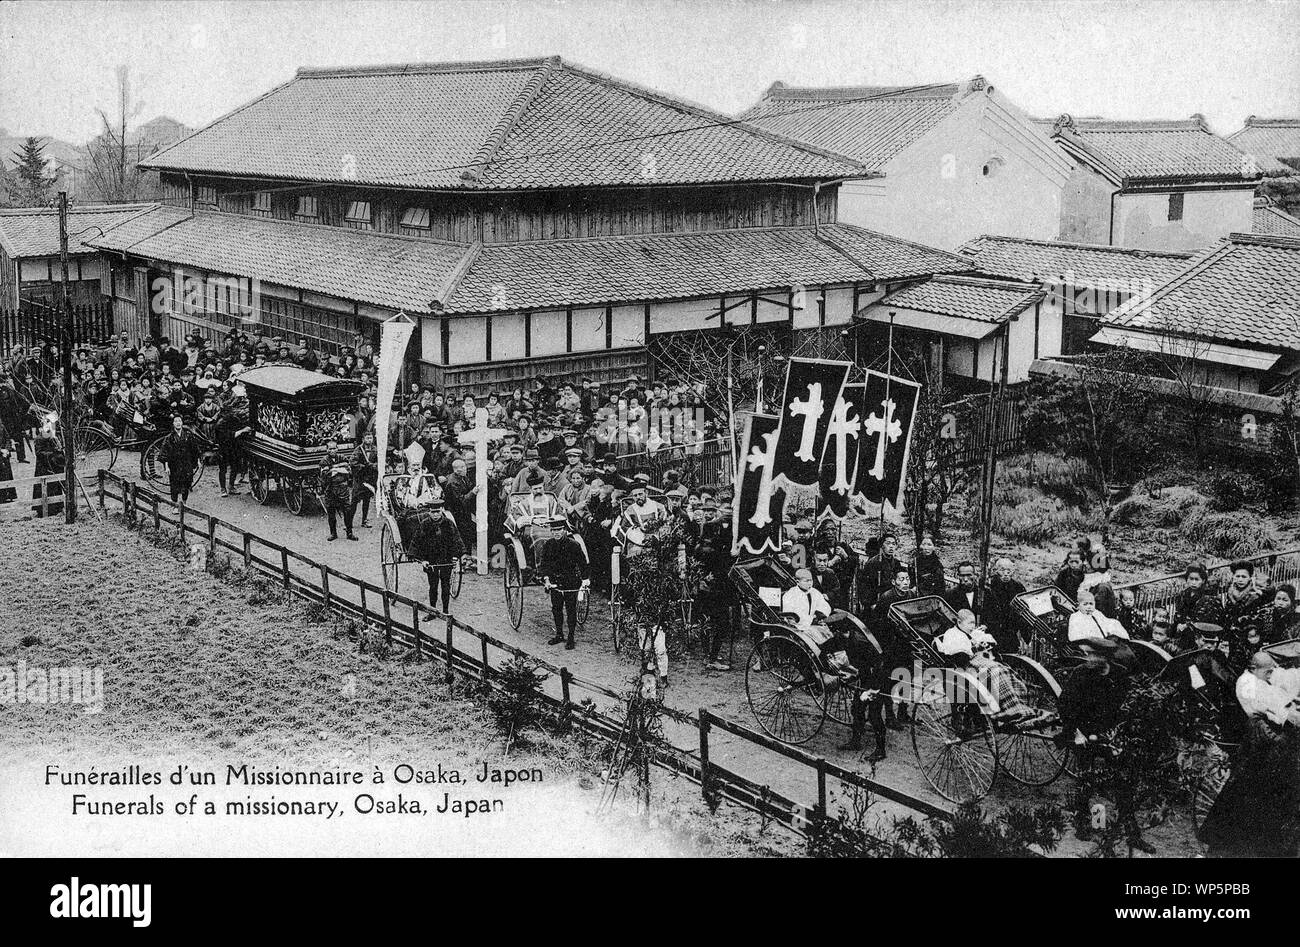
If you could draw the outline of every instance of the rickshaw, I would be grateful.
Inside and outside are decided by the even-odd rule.
[[[729,572],[740,601],[742,615],[752,637],[757,639],[746,665],[746,692],[750,707],[761,729],[776,739],[791,745],[805,744],[820,732],[827,718],[848,727],[852,725],[853,701],[863,698],[863,673],[878,670],[884,653],[878,641],[855,615],[835,609],[825,623],[833,630],[850,635],[865,643],[877,664],[872,668],[857,668],[857,677],[847,677],[829,663],[820,646],[781,611],[781,595],[797,583],[789,569],[773,557],[760,557],[737,561]]]
[[[524,516],[524,504],[531,498],[531,493],[517,493],[509,495],[504,526],[506,545],[506,565],[503,581],[508,616],[514,629],[518,629],[522,622],[525,588],[542,586],[536,571],[536,552],[538,544],[557,536],[549,524],[533,523],[519,524],[518,520]],[[577,592],[577,616],[579,624],[585,624],[590,609],[590,589],[584,586],[577,589],[561,589],[562,592]],[[579,532],[575,531],[571,534],[589,563],[589,558],[586,544]],[[558,502],[553,494],[543,494],[550,498],[552,507],[558,510]]]
[[[623,642],[631,638],[635,630],[625,626],[627,614],[626,592],[622,588],[622,577],[627,569],[635,567],[637,556],[642,554],[650,536],[654,535],[656,529],[646,530],[643,526],[626,524],[623,515],[633,500],[625,495],[620,500],[620,517],[611,531],[612,540],[610,570],[610,588],[609,599],[611,630],[614,650],[619,653]],[[684,543],[677,549],[678,575],[682,577],[682,596],[678,601],[682,628],[690,628],[693,610],[693,600],[687,593],[688,560]]]
[[[1248,721],[1236,697],[1234,677],[1219,649],[1209,648],[1174,656],[1166,669],[1169,679],[1193,694],[1208,712],[1204,719],[1208,724],[1202,731],[1202,742],[1192,778],[1192,813],[1194,827],[1198,833],[1230,778],[1234,757],[1245,736]],[[1263,650],[1271,654],[1281,667],[1300,666],[1300,640],[1288,640],[1265,646]]]
[[[259,504],[267,504],[273,491],[279,489],[288,510],[296,516],[305,513],[307,496],[319,497],[317,490],[320,463],[325,454],[325,442],[336,437],[340,451],[348,453],[354,445],[347,434],[346,413],[365,386],[358,380],[333,377],[293,366],[271,365],[247,370],[237,377],[248,393],[251,435],[241,441],[251,494]]]
[[[1027,786],[1049,785],[1064,772],[1068,751],[1056,743],[1061,728],[1056,706],[1061,688],[1050,671],[1035,659],[1019,654],[1001,654],[996,669],[961,666],[938,650],[936,639],[957,623],[957,612],[939,596],[928,596],[892,604],[887,612],[890,625],[910,646],[913,665],[895,686],[893,696],[911,704],[911,740],[922,774],[931,787],[948,801],[962,803],[981,799],[991,788],[999,771]]]
[[[1056,673],[1078,665],[1083,659],[1077,645],[1068,640],[1069,617],[1077,610],[1074,600],[1054,586],[1045,586],[1022,593],[1012,598],[1012,614],[1029,634],[1028,653],[1033,659]],[[1167,652],[1149,642],[1132,639],[1127,641],[1137,658],[1136,672],[1154,677],[1162,672],[1169,659]]]
[[[380,538],[381,567],[386,590],[394,592],[399,591],[400,583],[399,565],[417,563],[424,567],[451,566],[450,592],[452,599],[457,599],[463,583],[464,563],[463,557],[444,563],[426,563],[412,555],[409,530],[403,531],[403,518],[412,512],[406,505],[406,499],[414,491],[438,493],[440,489],[433,474],[403,474],[386,475],[381,482],[377,504],[382,520]],[[445,517],[455,526],[454,515],[444,510]]]

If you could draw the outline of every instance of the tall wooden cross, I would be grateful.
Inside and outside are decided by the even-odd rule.
[[[488,446],[490,441],[503,438],[508,431],[488,427],[487,408],[480,407],[476,410],[474,427],[461,433],[458,437],[458,442],[464,445],[473,445],[475,449],[476,515],[477,534],[476,549],[477,574],[487,575],[489,554],[488,542]]]

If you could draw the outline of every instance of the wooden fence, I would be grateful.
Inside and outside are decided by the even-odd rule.
[[[23,301],[17,309],[0,309],[0,358],[9,355],[19,346],[28,347],[48,342],[58,343],[62,340],[63,318],[57,307],[50,307],[34,302]],[[107,300],[93,304],[73,307],[73,344],[96,342],[104,339],[113,332],[113,317],[111,304]]]
[[[989,394],[974,395],[943,406],[946,412],[951,414],[955,423],[955,436],[946,442],[946,455],[955,466],[964,467],[982,464],[986,458],[990,437],[990,414],[996,414],[994,435],[999,457],[1018,451],[1023,443],[1022,409],[1024,400],[1016,389],[1008,389],[996,407]]]
[[[678,446],[663,448],[656,451],[646,451],[617,456],[617,462],[619,473],[631,474],[644,469],[651,474],[652,482],[659,483],[665,471],[672,467],[680,468],[685,486],[724,486],[731,483],[732,475],[731,443],[723,437],[702,442],[690,448]]]
[[[100,469],[97,488],[99,507],[119,503],[125,523],[175,527],[182,541],[197,537],[211,554],[223,549],[235,556],[249,569],[274,580],[287,592],[383,632],[386,641],[442,660],[449,680],[456,675],[490,688],[500,688],[500,664],[516,657],[527,660],[559,682],[560,694],[543,693],[542,698],[551,708],[594,736],[615,743],[623,733],[624,722],[584,701],[580,693],[622,706],[628,697],[491,636],[427,604],[367,582],[213,516],[172,503],[149,488]],[[664,717],[697,733],[699,749],[678,747],[665,739],[655,743],[655,763],[672,771],[801,835],[829,812],[828,779],[893,802],[926,818],[949,820],[952,814],[941,807],[781,743],[702,708],[697,717],[662,706]],[[817,803],[802,804],[709,759],[709,734],[714,727],[800,764],[816,777]]]

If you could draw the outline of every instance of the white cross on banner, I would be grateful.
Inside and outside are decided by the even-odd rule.
[[[733,509],[733,555],[738,555],[743,551],[756,555],[780,549],[780,532],[786,492],[773,483],[773,475],[779,419],[768,415],[752,414],[747,420],[742,443],[740,471],[735,481],[736,497]]]
[[[864,396],[863,417],[859,446],[856,491],[873,508],[885,503],[889,512],[898,513],[902,511],[911,433],[921,386],[915,382],[868,370]]]
[[[863,420],[867,413],[865,409],[866,387],[864,383],[847,384],[832,409],[826,448],[821,467],[819,484],[821,497],[828,515],[840,521],[847,515],[858,482],[860,442],[864,435]]]
[[[851,366],[849,362],[792,358],[788,363],[776,448],[776,464],[773,479],[777,484],[810,487],[818,484],[820,469],[835,406],[840,398]]]

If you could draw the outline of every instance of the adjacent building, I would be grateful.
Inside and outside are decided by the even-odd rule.
[[[24,208],[20,209],[0,209],[0,310],[14,310],[23,301],[53,304],[60,290],[62,279],[58,212],[53,208]],[[102,263],[99,252],[87,242],[121,223],[152,209],[155,204],[130,204],[73,206],[69,214],[69,294],[73,306],[101,302]]]
[[[1249,393],[1271,394],[1292,379],[1300,364],[1300,238],[1257,234],[1233,234],[1191,259],[1181,271],[1164,283],[1127,301],[1104,316],[1094,342],[1125,346],[1152,354],[1153,360],[1176,366],[1180,377],[1204,385]]]
[[[1300,236],[1300,220],[1285,212],[1266,197],[1256,197],[1254,205],[1252,233],[1257,233],[1284,236]]]
[[[915,87],[793,87],[777,81],[743,117],[759,126],[848,156],[872,171],[872,176],[844,182],[839,191],[839,220],[950,250],[978,235],[991,232],[1034,238],[1055,238],[1060,228],[1062,194],[1073,172],[1073,162],[1052,143],[1050,135],[980,76],[965,82]]]
[[[1152,291],[1185,269],[1193,254],[1185,251],[1158,251],[1051,240],[1032,240],[984,234],[961,247],[959,252],[969,259],[976,273],[986,277],[1031,282],[1045,293],[1033,311],[1032,359],[1083,353],[1099,328],[1099,319],[1130,298]],[[1027,346],[1017,353],[1017,368],[1030,353]]]
[[[410,350],[413,371],[453,392],[507,384],[538,374],[584,373],[603,379],[653,371],[653,350],[677,334],[735,326],[765,327],[787,337],[849,324],[855,311],[893,288],[938,272],[963,271],[970,263],[954,254],[842,223],[837,210],[842,183],[877,174],[860,162],[553,57],[546,59],[300,70],[294,78],[141,163],[161,176],[163,205],[120,224],[92,242],[112,261],[106,280],[120,324],[139,333],[221,335],[234,325],[263,324],[272,334],[306,338],[327,353],[337,352],[399,310],[418,319],[419,330]]]
[[[1264,118],[1249,116],[1242,129],[1227,136],[1227,140],[1241,151],[1251,156],[1265,176],[1300,174],[1300,118]]]
[[[1252,227],[1254,193],[1262,175],[1252,158],[1210,131],[1201,115],[1182,121],[1114,121],[1061,115],[1051,125],[1054,140],[1077,163],[1061,202],[1060,240],[1151,249],[1200,249],[1233,232],[1248,232]]]

